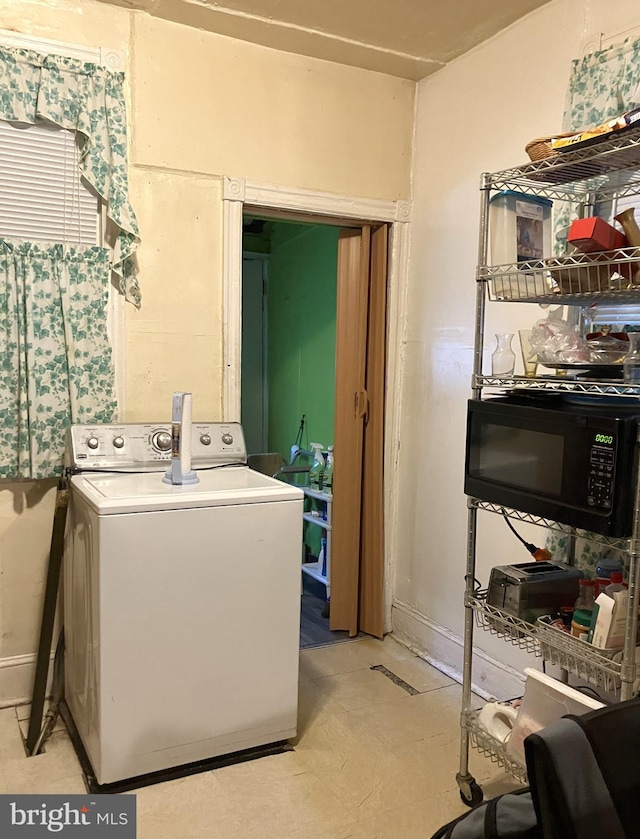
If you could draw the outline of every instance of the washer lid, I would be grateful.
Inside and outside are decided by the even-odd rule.
[[[99,515],[151,511],[173,510],[302,499],[303,493],[301,489],[244,467],[227,467],[198,471],[199,483],[194,485],[176,486],[163,483],[163,473],[122,474],[86,473],[74,476],[71,480],[72,487]]]

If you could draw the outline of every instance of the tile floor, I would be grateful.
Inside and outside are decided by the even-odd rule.
[[[409,839],[427,839],[442,824],[464,811],[455,781],[458,759],[460,686],[389,637],[382,642],[369,638],[301,651],[299,735],[294,751],[138,790],[138,839]],[[64,727],[59,726],[47,744],[46,753],[34,758],[25,758],[19,727],[27,709],[0,710],[0,793],[85,793],[79,765]],[[473,752],[471,767],[489,797],[515,787],[503,772]],[[380,664],[420,692],[412,695],[381,672],[369,669]]]

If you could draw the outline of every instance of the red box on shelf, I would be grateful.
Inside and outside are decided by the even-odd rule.
[[[572,224],[568,236],[568,242],[579,250],[586,253],[592,252],[615,250],[629,246],[625,235],[599,217],[590,217],[576,220]]]

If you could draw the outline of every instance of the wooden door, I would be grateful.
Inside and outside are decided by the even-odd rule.
[[[330,629],[344,629],[354,636],[359,629],[379,637],[383,635],[384,528],[383,489],[387,273],[387,225],[342,231],[339,237],[336,342],[336,390],[334,492],[331,572]]]
[[[371,232],[368,317],[365,386],[368,398],[363,444],[363,465],[359,591],[359,630],[382,638],[384,631],[384,486],[383,482],[386,352],[388,236],[388,225],[382,225]]]
[[[338,251],[336,337],[336,401],[334,431],[334,457],[331,579],[330,630],[345,630],[354,636],[358,630],[358,618],[363,437],[367,399],[365,387],[370,247],[371,229],[367,226],[360,228],[340,231]]]

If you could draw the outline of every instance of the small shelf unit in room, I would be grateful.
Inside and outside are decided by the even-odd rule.
[[[636,673],[635,648],[638,619],[638,588],[640,584],[640,518],[638,514],[640,486],[636,486],[636,514],[630,539],[615,539],[582,532],[549,520],[472,497],[467,498],[468,515],[463,682],[460,764],[457,780],[462,800],[472,807],[480,802],[484,794],[469,771],[469,747],[475,748],[520,781],[526,781],[526,769],[511,759],[503,743],[491,737],[478,723],[478,710],[472,707],[473,627],[479,628],[623,700],[633,696]],[[476,278],[476,317],[472,397],[482,400],[484,392],[507,392],[515,388],[554,393],[591,394],[613,400],[622,397],[637,399],[640,413],[640,386],[617,381],[581,380],[559,375],[516,376],[500,377],[482,373],[486,302],[541,303],[585,307],[597,301],[640,305],[640,286],[622,282],[622,276],[635,276],[640,260],[640,249],[629,247],[615,252],[615,259],[596,259],[587,254],[574,254],[506,265],[489,265],[489,200],[500,191],[510,191],[578,205],[578,216],[593,215],[597,205],[637,196],[640,206],[640,129],[635,128],[601,142],[482,177],[478,267]],[[626,644],[621,654],[599,649],[553,627],[540,618],[534,625],[489,605],[475,585],[477,517],[488,512],[554,530],[626,552],[629,560],[629,602],[626,620]],[[618,287],[594,290],[589,267],[593,266],[619,273]],[[561,276],[563,282],[548,282]]]
[[[333,495],[308,487],[302,487],[305,496],[321,503],[321,509],[325,512],[326,518],[319,515],[315,516],[308,512],[303,514],[303,520],[319,527],[325,532],[326,544],[324,562],[318,560],[313,562],[306,562],[302,564],[302,572],[325,586],[327,599],[330,600],[330,578],[331,560]]]

